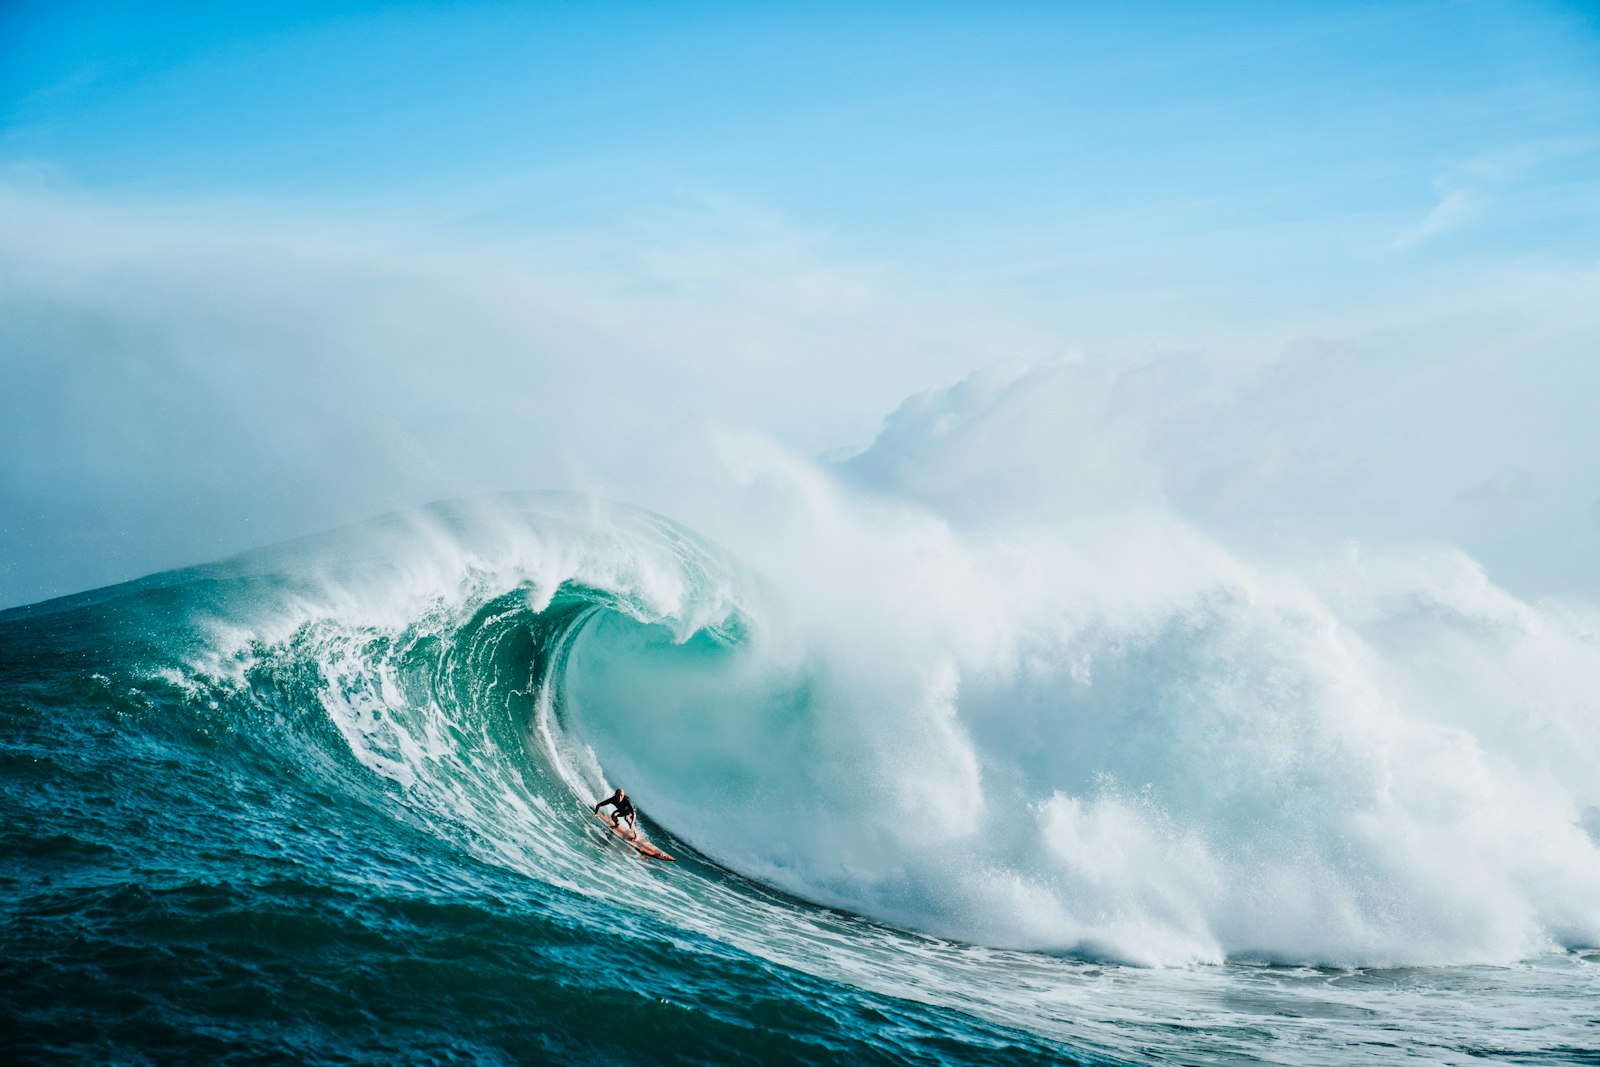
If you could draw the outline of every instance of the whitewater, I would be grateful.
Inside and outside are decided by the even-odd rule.
[[[866,488],[881,451],[834,469],[744,441],[735,450],[742,511],[713,537],[657,513],[585,496],[539,493],[455,500],[211,564],[0,613],[4,1003],[18,1057],[95,1062],[234,1061],[1096,1063],[1596,1062],[1600,1038],[1600,787],[1595,783],[1600,616],[1580,602],[1529,604],[1498,588],[1459,550],[1336,546],[1288,562],[1251,560],[1171,516],[1110,506],[1085,519],[1016,524],[998,501],[965,522],[929,494],[888,496]],[[619,784],[640,804],[646,832],[680,861],[653,865],[606,835],[587,807]]]

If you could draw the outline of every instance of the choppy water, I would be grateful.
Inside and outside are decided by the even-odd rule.
[[[1149,595],[1132,614],[1038,581],[1027,559],[890,535],[826,586],[797,562],[798,583],[652,515],[568,497],[530,496],[448,507],[0,614],[0,1009],[12,1058],[51,1062],[876,1063],[1600,1063],[1600,856],[1590,835],[1593,703],[1531,702],[1498,720],[1469,700],[1453,722],[1436,713],[1454,654],[1490,645],[1505,685],[1528,663],[1569,683],[1595,669],[1593,637],[1581,619],[1520,616],[1497,601],[1475,615],[1440,589],[1370,609],[1219,580]],[[648,832],[680,862],[651,864],[605,834],[585,808],[619,782],[639,801]],[[949,579],[909,608],[888,592],[906,571]]]

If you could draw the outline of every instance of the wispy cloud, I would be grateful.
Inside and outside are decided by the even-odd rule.
[[[1389,251],[1411,251],[1452,233],[1492,221],[1499,228],[1535,224],[1552,219],[1589,220],[1600,205],[1600,188],[1593,179],[1594,161],[1600,157],[1600,140],[1591,135],[1571,135],[1539,139],[1511,140],[1451,166],[1434,179],[1435,201],[1417,220],[1402,228],[1388,244]]]
[[[1433,206],[1417,222],[1398,233],[1389,244],[1392,251],[1403,251],[1413,249],[1463,226],[1479,213],[1483,203],[1482,195],[1460,188],[1452,188],[1441,192]]]

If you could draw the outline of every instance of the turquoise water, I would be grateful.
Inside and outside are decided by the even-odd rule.
[[[982,936],[989,913],[971,910],[970,871],[1018,883],[1021,912],[1049,911],[1048,882],[1028,883],[935,818],[904,839],[864,836],[850,810],[888,810],[858,705],[839,695],[856,675],[793,648],[794,628],[773,620],[785,594],[708,542],[654,515],[541,495],[445,508],[0,614],[0,1006],[10,1058],[36,1062],[885,1063],[1600,1063],[1600,957],[1577,937],[1510,960],[1412,965],[1227,951],[1223,959],[1136,966],[1115,931],[1031,944]],[[619,782],[639,801],[647,832],[680,862],[653,864],[605,834],[586,806]],[[966,728],[996,733],[993,688]]]

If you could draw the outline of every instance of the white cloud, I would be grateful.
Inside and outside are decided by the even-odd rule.
[[[1391,250],[1400,251],[1412,249],[1459,228],[1471,220],[1481,209],[1481,197],[1464,189],[1456,188],[1441,192],[1436,202],[1419,221],[1401,231],[1390,243]]]

